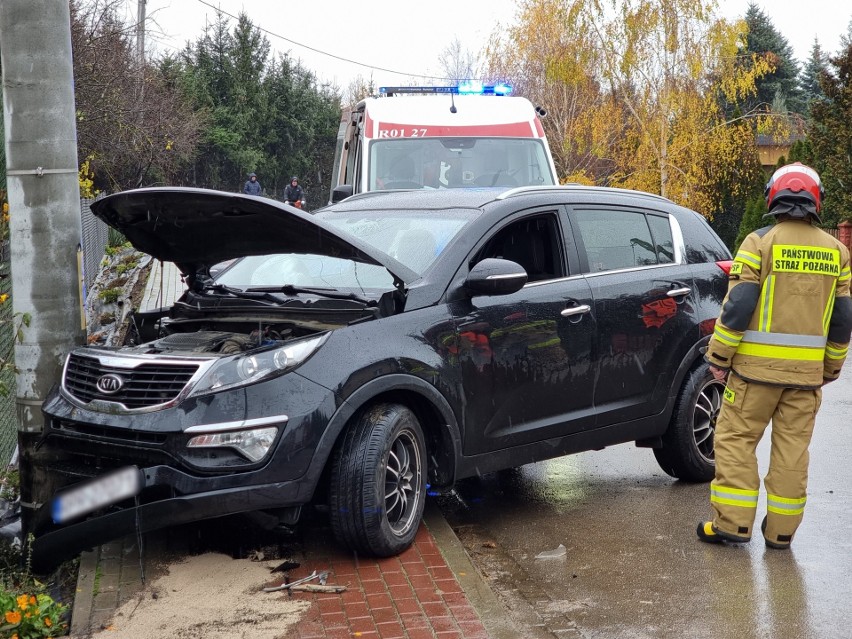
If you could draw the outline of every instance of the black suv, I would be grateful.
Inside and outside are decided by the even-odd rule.
[[[362,553],[386,557],[404,550],[415,537],[428,491],[441,491],[461,478],[624,442],[651,447],[665,472],[688,481],[707,481],[714,475],[713,432],[722,389],[701,359],[726,290],[730,253],[701,216],[658,196],[610,188],[565,187],[362,193],[312,215],[268,199],[198,189],[154,188],[117,193],[92,205],[95,214],[154,258],[175,262],[187,278],[188,290],[170,309],[135,316],[135,342],[119,348],[81,347],[69,354],[60,385],[44,403],[45,428],[34,457],[36,470],[35,557],[49,563],[110,538],[204,518],[251,511],[293,526],[303,505],[325,504],[338,540]]]

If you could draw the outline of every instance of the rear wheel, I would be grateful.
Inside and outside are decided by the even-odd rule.
[[[686,481],[705,482],[713,479],[715,472],[714,439],[716,423],[721,405],[725,384],[715,379],[710,371],[707,363],[703,362],[687,374],[679,393],[668,429],[662,438],[663,447],[654,449],[655,456],[660,466],[667,474]]]
[[[425,503],[426,447],[419,422],[411,410],[399,404],[379,404],[364,411],[344,434],[335,452],[332,468],[329,505],[332,528],[337,539],[356,551],[372,556],[392,556],[405,550],[413,541],[421,521]]]

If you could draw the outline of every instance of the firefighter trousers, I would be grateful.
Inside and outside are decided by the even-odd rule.
[[[808,450],[822,393],[820,389],[799,389],[749,382],[731,372],[728,379],[715,431],[715,450],[716,474],[711,486],[711,503],[714,513],[713,525],[723,536],[745,542],[751,537],[755,520],[760,484],[756,454],[756,449],[770,420],[772,424],[769,470],[764,480],[767,497],[766,539],[779,544],[789,544],[802,520],[805,505],[809,458]]]

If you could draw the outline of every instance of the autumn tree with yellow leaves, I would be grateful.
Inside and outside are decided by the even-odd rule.
[[[714,0],[525,0],[519,7],[518,22],[508,30],[506,38],[490,48],[487,58],[490,75],[512,78],[522,93],[543,104],[549,112],[545,125],[561,178],[643,190],[660,194],[710,217],[724,209],[725,198],[746,198],[761,173],[753,135],[772,123],[768,114],[739,114],[727,119],[720,104],[736,104],[755,92],[755,80],[772,69],[769,61],[756,56],[744,65],[737,55],[746,27],[744,21],[732,22],[719,18]]]

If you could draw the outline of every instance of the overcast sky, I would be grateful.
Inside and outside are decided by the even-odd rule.
[[[202,33],[205,23],[214,21],[216,7],[235,16],[244,10],[249,13],[254,24],[264,29],[273,49],[280,52],[287,52],[322,79],[345,89],[356,75],[373,78],[377,86],[405,84],[410,76],[440,74],[439,59],[443,51],[457,36],[467,49],[478,53],[499,24],[512,24],[518,0],[430,0],[416,4],[408,0],[365,0],[359,3],[335,0],[147,0],[148,17],[155,19],[161,33],[150,33],[149,47],[180,49],[187,40],[194,40]],[[759,0],[755,3],[771,17],[775,26],[789,41],[799,61],[807,60],[816,36],[824,50],[832,53],[839,48],[840,36],[846,32],[852,13],[852,4],[845,0]],[[724,16],[732,18],[744,15],[750,0],[720,0],[720,10]],[[135,19],[138,0],[125,0],[128,19]]]

